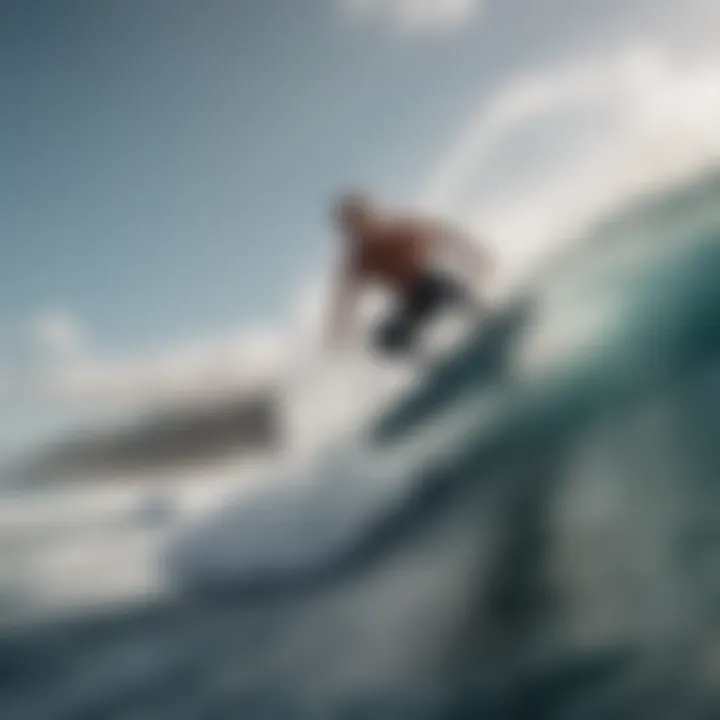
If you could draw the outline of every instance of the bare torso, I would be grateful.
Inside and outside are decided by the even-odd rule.
[[[466,235],[444,221],[427,218],[389,218],[362,199],[351,198],[340,208],[338,217],[340,228],[346,239],[345,256],[334,301],[328,330],[331,343],[343,343],[352,329],[353,315],[358,297],[358,291],[368,284],[381,286],[409,299],[416,295],[416,290],[422,295],[432,282],[415,285],[416,281],[425,279],[428,272],[432,274],[437,260],[444,263],[446,252],[457,257],[470,270],[485,273],[489,267],[486,253],[475,246]]]
[[[428,266],[430,246],[428,233],[421,223],[401,220],[388,223],[363,236],[353,238],[350,261],[352,275],[364,282],[371,282],[394,288],[403,288],[410,284],[425,272]]]

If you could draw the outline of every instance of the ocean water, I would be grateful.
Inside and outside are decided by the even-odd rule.
[[[389,409],[332,443],[303,467],[300,478],[199,511],[175,524],[133,495],[117,522],[118,559],[96,569],[111,584],[125,561],[138,572],[129,537],[143,545],[153,580],[135,578],[135,587],[157,588],[133,600],[7,623],[0,639],[0,705],[2,718],[604,718],[720,718],[720,175],[712,174],[632,204],[553,259],[484,326]],[[123,524],[132,516],[138,521],[133,535]]]

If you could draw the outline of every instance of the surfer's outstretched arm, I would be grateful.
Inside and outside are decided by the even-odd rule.
[[[330,317],[326,333],[326,344],[331,349],[339,349],[345,347],[354,330],[355,311],[359,289],[359,279],[354,271],[346,269],[340,277],[334,296],[331,301]]]

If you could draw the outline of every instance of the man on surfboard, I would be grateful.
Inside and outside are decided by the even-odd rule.
[[[336,295],[334,299],[328,332],[328,343],[335,348],[343,345],[351,332],[353,315],[360,291],[373,284],[391,291],[396,300],[396,309],[376,328],[371,341],[373,349],[384,355],[407,356],[415,351],[419,333],[440,311],[455,306],[474,307],[474,300],[471,288],[454,274],[441,270],[439,262],[447,252],[459,259],[465,268],[483,275],[491,268],[488,253],[461,233],[441,222],[413,217],[399,217],[385,212],[365,194],[353,193],[341,197],[334,208],[335,221],[344,241],[344,253]]]

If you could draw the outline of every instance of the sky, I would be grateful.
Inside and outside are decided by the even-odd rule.
[[[648,185],[672,181],[715,160],[720,147],[720,4],[713,0],[285,0],[34,0],[1,0],[0,15],[0,453],[113,409],[166,400],[189,391],[220,392],[289,366],[300,338],[315,323],[334,248],[328,208],[335,193],[349,187],[368,187],[390,205],[437,211],[465,223],[497,251],[507,276],[515,275],[594,217]]]

